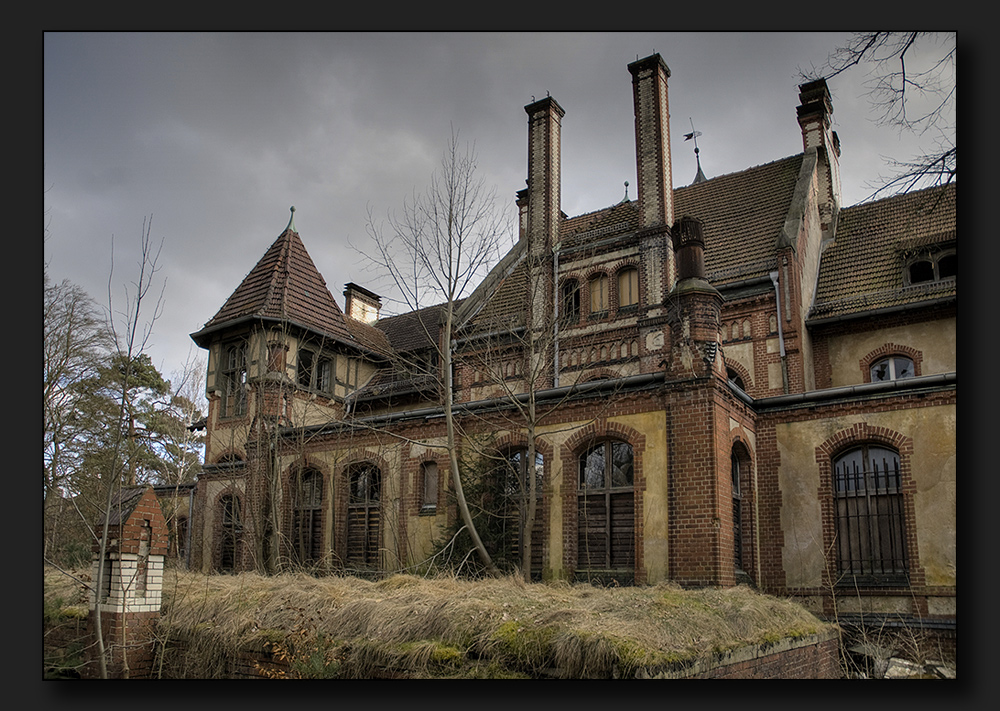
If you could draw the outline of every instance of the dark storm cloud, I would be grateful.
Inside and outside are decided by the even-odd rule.
[[[672,70],[669,87],[675,186],[690,183],[696,170],[692,143],[682,141],[693,122],[698,131],[703,170],[710,176],[733,172],[802,151],[796,118],[798,70],[820,65],[845,34],[783,33],[409,34],[52,34],[45,35],[45,202],[48,230],[44,254],[51,279],[69,279],[105,302],[114,234],[116,298],[123,298],[119,286],[132,279],[143,218],[153,215],[152,238],[163,241],[159,276],[166,279],[162,315],[155,326],[151,356],[166,375],[179,368],[193,346],[188,336],[210,318],[286,225],[291,204],[296,206],[295,225],[338,303],[344,283],[352,280],[380,291],[386,285],[365,266],[367,210],[381,217],[427,183],[453,130],[477,148],[481,175],[510,209],[527,173],[527,120],[522,106],[549,93],[563,106],[562,207],[570,215],[599,209],[620,200],[627,180],[635,197],[634,127],[629,62],[658,51]],[[885,171],[881,155],[910,158],[914,144],[870,123],[859,75],[833,81],[835,122],[845,150],[841,160],[845,203],[865,198],[865,186]]]

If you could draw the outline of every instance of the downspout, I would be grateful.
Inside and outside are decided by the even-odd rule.
[[[198,478],[196,475],[195,480],[195,486],[192,486],[189,492],[188,523],[186,534],[185,566],[190,571],[191,544],[195,520],[195,515],[193,506],[194,492],[197,485]]]
[[[560,241],[553,248],[553,286],[554,290],[553,299],[553,332],[554,350],[553,354],[554,358],[553,367],[553,387],[558,388],[559,384],[559,288],[558,277]]]
[[[776,302],[776,312],[778,329],[779,349],[782,371],[783,391],[784,395],[789,393],[788,381],[787,362],[783,335],[781,306],[778,279],[779,271],[772,271],[769,275],[774,287]]]

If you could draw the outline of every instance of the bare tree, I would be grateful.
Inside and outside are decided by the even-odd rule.
[[[955,114],[956,82],[956,33],[898,32],[853,33],[845,45],[835,48],[822,68],[802,75],[804,79],[830,79],[858,67],[868,67],[867,95],[877,114],[877,123],[917,134],[935,133],[934,148],[907,161],[891,160],[888,164],[895,170],[872,195],[890,192],[903,192],[919,187],[947,184],[956,178]]]
[[[102,626],[100,607],[104,594],[103,588],[114,497],[120,491],[130,466],[127,436],[128,429],[122,425],[129,416],[132,405],[130,398],[132,391],[133,365],[146,348],[153,326],[160,312],[162,302],[158,299],[148,320],[143,308],[148,302],[156,273],[159,251],[151,242],[151,219],[144,220],[140,240],[140,256],[137,275],[130,288],[125,286],[125,298],[122,310],[116,313],[114,309],[115,301],[113,294],[114,276],[113,258],[114,250],[112,240],[112,266],[108,283],[109,325],[117,346],[117,351],[122,367],[118,417],[119,425],[110,430],[112,454],[108,469],[105,473],[106,495],[103,513],[103,522],[98,545],[98,567],[95,583],[95,631],[101,679],[107,678],[106,646]]]
[[[44,504],[46,531],[42,553],[47,558],[58,540],[62,516],[68,500],[79,492],[78,478],[83,465],[83,444],[95,427],[86,404],[92,393],[88,385],[94,379],[111,348],[111,338],[104,319],[95,302],[78,286],[67,281],[51,284],[47,272],[44,277],[43,356],[43,418]]]
[[[441,389],[446,426],[446,444],[452,480],[460,513],[482,562],[491,572],[496,569],[476,530],[464,495],[459,460],[459,435],[453,409],[453,333],[456,304],[496,260],[502,242],[509,233],[509,223],[496,205],[495,189],[487,189],[476,175],[476,156],[473,148],[460,149],[457,135],[453,133],[439,169],[432,177],[426,192],[414,195],[403,206],[401,216],[389,212],[387,229],[377,224],[369,211],[368,228],[376,246],[375,261],[391,278],[410,310],[432,304],[442,304],[440,338],[434,338],[443,385]]]

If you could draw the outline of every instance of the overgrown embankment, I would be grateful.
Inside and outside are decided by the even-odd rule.
[[[746,587],[723,590],[685,590],[669,583],[648,587],[599,588],[584,584],[526,584],[517,577],[471,581],[453,578],[428,579],[399,575],[375,582],[350,577],[294,575],[267,577],[250,574],[213,577],[171,570],[165,578],[165,604],[161,630],[167,654],[165,668],[177,668],[168,650],[183,647],[183,660],[201,678],[230,675],[236,650],[265,649],[287,664],[266,670],[265,675],[312,677],[365,678],[384,676],[469,678],[531,677],[610,678],[681,668],[715,653],[823,632],[829,628],[796,604],[754,592]]]

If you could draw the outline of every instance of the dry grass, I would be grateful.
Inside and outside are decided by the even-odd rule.
[[[723,590],[685,590],[671,584],[643,587],[599,588],[584,584],[526,584],[517,577],[471,581],[447,577],[428,579],[398,575],[376,582],[340,576],[317,578],[302,574],[265,577],[249,573],[232,576],[208,576],[170,569],[165,577],[164,635],[185,640],[187,671],[202,677],[226,676],[226,656],[243,647],[274,649],[290,661],[293,676],[369,677],[380,675],[422,677],[568,676],[573,678],[631,676],[639,667],[668,669],[712,652],[819,632],[826,626],[797,604],[759,594],[746,587]]]

